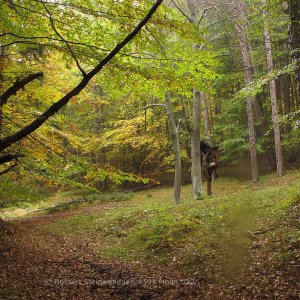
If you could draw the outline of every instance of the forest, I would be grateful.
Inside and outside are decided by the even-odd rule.
[[[300,0],[0,0],[0,299],[300,299],[300,251],[299,208],[300,191]]]

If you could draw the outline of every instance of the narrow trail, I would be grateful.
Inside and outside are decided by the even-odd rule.
[[[235,282],[239,282],[243,278],[244,267],[246,263],[247,257],[252,240],[249,234],[250,230],[254,227],[257,221],[258,217],[258,211],[247,206],[243,206],[245,207],[240,208],[231,224],[229,230],[230,234],[229,239],[228,246],[223,252],[222,272],[224,277],[227,281]]]
[[[10,237],[11,247],[6,251],[0,254],[0,267],[1,271],[0,282],[0,299],[211,299],[209,291],[203,286],[203,282],[194,279],[185,274],[176,273],[172,270],[151,265],[141,264],[137,262],[123,263],[112,261],[102,261],[97,258],[96,254],[91,252],[87,242],[80,239],[69,238],[67,239],[47,233],[43,230],[43,226],[80,212],[76,210],[63,212],[25,219],[15,223],[16,233]],[[79,208],[81,213],[87,213],[114,208],[125,203],[112,203],[91,207],[85,207]]]
[[[90,240],[74,237],[65,238],[45,231],[45,226],[78,213],[88,214],[96,211],[107,210],[126,205],[126,203],[108,203],[95,206],[87,206],[73,210],[19,220],[13,224],[15,231],[5,242],[10,246],[4,251],[0,251],[0,299],[125,299],[223,299],[299,299],[297,283],[297,278],[300,274],[295,268],[297,262],[292,265],[287,265],[278,270],[272,252],[266,242],[267,237],[263,235],[256,241],[257,247],[250,251],[246,249],[244,241],[246,231],[252,222],[256,220],[256,212],[245,212],[248,218],[242,217],[232,224],[232,234],[233,242],[224,254],[227,260],[222,267],[226,270],[225,277],[230,280],[226,283],[206,282],[200,277],[177,272],[167,268],[135,261],[126,263],[110,260],[102,260],[89,247]],[[294,226],[299,220],[299,206],[292,211],[289,223],[285,223],[278,230],[284,231],[286,226]],[[299,257],[296,253],[295,247],[295,258]]]

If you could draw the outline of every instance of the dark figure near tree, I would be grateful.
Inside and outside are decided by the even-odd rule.
[[[219,162],[219,150],[217,146],[213,143],[210,143],[206,141],[202,140],[200,142],[201,158],[202,168],[202,172],[207,182],[207,195],[211,196],[212,195],[211,184],[213,179],[217,179],[218,178],[216,170],[218,166]]]

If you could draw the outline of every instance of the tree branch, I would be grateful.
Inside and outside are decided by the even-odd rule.
[[[3,171],[0,172],[0,176],[1,176],[9,172],[18,165],[16,163],[12,165]]]
[[[157,0],[144,18],[136,27],[133,31],[129,34],[118,44],[115,47],[104,59],[100,61],[98,65],[92,70],[80,81],[78,85],[73,88],[73,89],[47,109],[43,114],[33,121],[33,122],[14,134],[5,138],[0,141],[0,152],[7,148],[12,144],[22,139],[27,136],[38,128],[48,120],[52,116],[60,110],[63,106],[67,105],[70,100],[75,96],[79,94],[87,85],[92,78],[102,70],[104,66],[108,64],[118,53],[121,49],[129,43],[141,30],[147,23],[151,18],[163,1],[164,0]]]
[[[145,110],[151,107],[157,106],[164,107],[165,109],[166,105],[165,104],[157,103],[153,104],[151,104],[142,108],[144,110]]]
[[[84,77],[88,76],[87,75],[86,73],[80,65],[73,50],[66,39],[59,33],[55,26],[54,19],[53,21],[52,15],[48,8],[46,7],[45,3],[42,2],[43,7],[44,7],[47,12],[49,16],[49,18],[51,25],[52,28],[57,35],[66,45],[74,60],[78,68],[81,72]]]
[[[177,10],[191,23],[194,24],[194,20],[188,16],[189,15],[185,13],[183,9],[181,9],[181,7],[174,1],[176,0],[171,0],[171,1]]]
[[[0,96],[0,107],[4,105],[7,101],[9,97],[16,94],[19,90],[32,81],[38,78],[43,77],[44,74],[41,72],[37,72],[39,73],[32,74],[21,80],[17,80],[13,85]]]
[[[5,154],[1,156],[0,157],[0,164],[3,164],[11,161],[20,157],[24,157],[24,155],[20,154]]]
[[[67,40],[63,40],[46,36],[21,36],[11,32],[5,32],[7,33],[0,34],[0,38],[6,36],[12,36],[16,38],[23,39],[33,40],[40,39],[46,39],[51,41],[62,42],[74,45],[82,46],[94,49],[99,50],[106,52],[110,52],[110,50],[98,47],[94,45],[85,44],[85,43],[78,42]],[[18,43],[26,42],[28,41],[15,41],[15,43],[20,42]],[[0,47],[4,47],[9,45],[11,44],[7,44],[5,45],[1,45]]]

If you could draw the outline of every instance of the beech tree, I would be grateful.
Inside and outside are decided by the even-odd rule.
[[[296,93],[297,97],[298,107],[300,107],[300,49],[300,2],[297,0],[288,0],[286,1],[287,5],[287,11],[290,19],[289,32],[289,39],[290,45],[292,52],[292,56],[296,65],[295,73]]]
[[[112,51],[101,60],[97,66],[93,68],[90,72],[85,72],[80,66],[80,70],[82,73],[83,79],[70,91],[66,94],[59,100],[50,106],[44,113],[29,124],[17,132],[0,140],[0,152],[6,149],[13,144],[19,141],[33,132],[46,122],[48,119],[56,113],[69,102],[72,98],[80,93],[84,89],[94,76],[98,74],[103,68],[106,65],[117,55],[119,51],[127,45],[141,30],[147,23],[151,18],[163,1],[164,0],[157,0],[143,20],[139,23],[133,31],[129,34],[118,44],[114,47]],[[1,100],[1,105],[3,105],[12,94],[16,92],[25,85],[36,77],[36,75],[31,75],[30,78],[26,78],[21,81],[21,84],[17,82],[9,89],[2,94],[0,98]],[[54,25],[53,20],[50,16],[50,20],[53,28],[55,28]],[[79,62],[76,59],[76,63],[79,68]],[[69,50],[71,49],[67,42]],[[13,155],[17,157],[17,154]],[[72,54],[73,58],[75,56]],[[46,11],[49,13],[49,10]]]
[[[97,74],[91,74],[92,70],[107,57],[116,44],[120,44],[149,10],[154,1],[105,1],[81,0],[53,2],[24,0],[0,1],[0,47],[1,51],[0,90],[1,163],[0,180],[16,182],[28,187],[34,182],[43,186],[92,188],[100,191],[117,188],[133,189],[173,182],[175,159],[168,117],[165,110],[166,90],[170,93],[172,110],[175,123],[183,119],[177,139],[180,147],[181,182],[193,182],[193,197],[198,198],[201,192],[200,154],[197,147],[198,140],[208,136],[216,142],[221,152],[220,159],[227,173],[233,165],[243,165],[243,176],[250,178],[254,172],[248,164],[249,148],[253,159],[255,150],[260,169],[265,172],[276,170],[274,124],[284,129],[279,136],[286,168],[297,159],[300,144],[299,135],[299,104],[295,77],[298,66],[295,56],[298,47],[287,44],[297,23],[289,22],[282,3],[275,0],[267,1],[264,7],[268,14],[268,29],[272,42],[273,72],[266,67],[266,44],[262,0],[244,1],[233,1],[234,8],[228,11],[228,1],[169,0],[165,2],[141,30],[138,36],[125,45]],[[273,123],[269,86],[275,80],[278,120]],[[194,91],[201,91],[201,111],[196,107]],[[146,112],[143,108],[160,102],[165,109],[149,108]]]
[[[283,168],[283,162],[281,142],[280,128],[279,125],[278,110],[276,90],[276,86],[275,79],[271,79],[270,84],[270,93],[272,113],[272,120],[274,129],[275,151],[276,155],[277,173],[280,176],[282,176],[284,171]],[[271,76],[274,70],[272,52],[272,42],[268,26],[268,14],[265,8],[263,12],[264,18],[264,33],[265,41],[266,55],[268,74]],[[265,1],[263,1],[263,5],[265,5]]]
[[[253,69],[249,52],[249,45],[247,42],[245,24],[246,17],[245,12],[245,5],[243,0],[236,1],[230,1],[230,8],[232,11],[235,24],[236,31],[239,42],[240,50],[242,55],[244,72],[245,74],[245,81],[247,87],[252,83],[253,79]],[[258,181],[257,150],[256,152],[256,137],[254,123],[253,108],[254,98],[250,93],[247,98],[247,114],[248,120],[249,140],[251,159],[252,180],[254,183]]]
[[[192,131],[191,136],[191,156],[192,162],[191,175],[193,190],[193,196],[195,200],[199,200],[201,198],[202,188],[202,169],[201,162],[200,139],[200,135],[201,113],[201,94],[198,90],[194,90],[193,95],[192,117],[193,123]]]
[[[174,177],[174,200],[177,205],[180,201],[181,189],[182,180],[181,169],[181,153],[180,149],[179,132],[178,134],[179,128],[179,123],[177,126],[176,124],[171,102],[170,93],[167,91],[165,95],[165,103],[166,111],[170,133],[171,140],[174,154],[174,164],[175,168]]]

